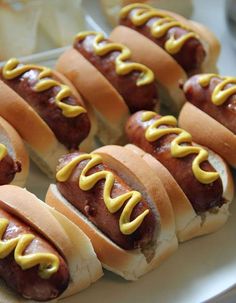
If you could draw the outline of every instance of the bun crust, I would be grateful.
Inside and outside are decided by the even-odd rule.
[[[183,128],[190,132],[194,140],[200,144],[208,147],[223,157],[228,163],[234,167],[236,167],[236,152],[235,154],[236,146],[236,135],[209,115],[199,109],[195,106],[188,102],[187,102],[182,109],[180,113],[179,120],[179,125]],[[208,130],[204,133],[203,129]]]
[[[75,49],[71,48],[61,55],[56,66],[57,70],[64,74],[75,86],[81,93],[84,98],[94,109],[98,120],[99,129],[98,136],[104,144],[110,142],[114,143],[120,141],[124,131],[123,131],[125,122],[129,114],[128,108],[120,94],[116,90],[100,72],[87,60],[77,51]]]
[[[159,219],[160,225],[160,232],[157,238],[157,245],[154,249],[155,254],[152,260],[148,263],[143,253],[139,250],[128,251],[121,248],[114,243],[99,230],[95,226],[62,196],[55,185],[51,185],[47,193],[46,202],[47,203],[63,213],[75,223],[79,225],[82,230],[88,235],[92,242],[99,259],[103,264],[104,267],[120,275],[128,280],[134,280],[157,266],[172,253],[177,247],[177,240],[175,234],[175,226],[173,212],[167,195],[161,183],[149,168],[143,160],[129,151],[122,147],[116,146],[107,146],[95,150],[94,153],[100,154],[108,165],[114,170],[122,173],[127,182],[128,178],[131,185],[135,185],[138,190],[143,189],[142,194],[146,195],[145,198],[152,206],[153,211]],[[150,182],[149,179],[153,179],[157,182]],[[139,164],[137,167],[137,160]]]
[[[15,177],[11,183],[12,184],[20,186],[24,186],[29,172],[29,157],[23,142],[19,135],[13,127],[5,120],[1,117],[0,118],[0,142],[4,144],[6,146],[10,156],[16,161],[17,160],[21,162],[21,172],[17,173],[16,173]]]
[[[12,185],[5,185],[0,187],[0,207],[12,214],[18,217],[23,221],[30,225],[52,243],[53,243],[66,260],[69,267],[71,279],[69,286],[59,298],[67,297],[76,293],[97,280],[102,274],[101,264],[97,259],[90,242],[86,235],[76,226],[65,217],[64,216],[48,206],[40,200],[37,197],[26,190]],[[4,302],[13,303],[20,302],[17,300],[18,296],[8,290],[0,294],[7,297]]]
[[[215,231],[225,224],[229,216],[228,207],[234,196],[234,187],[231,173],[225,162],[216,154],[209,150],[209,160],[215,169],[220,172],[221,179],[223,184],[223,197],[226,201],[226,203],[215,211],[207,211],[202,216],[197,214],[194,210],[190,202],[178,184],[166,168],[157,160],[152,156],[134,145],[130,144],[125,147],[142,157],[160,179],[162,182],[169,196],[174,212],[175,216],[177,236],[179,241],[182,242],[193,238],[199,236],[210,233]]]
[[[187,75],[180,65],[165,51],[143,35],[125,26],[120,25],[115,28],[112,32],[109,38],[115,42],[122,43],[126,45],[131,49],[132,53],[132,58],[135,62],[139,62],[145,65],[151,69],[154,73],[157,81],[167,92],[171,99],[175,100],[176,104],[173,106],[177,106],[176,107],[175,111],[180,109],[180,108],[185,101],[185,97],[183,93],[179,88],[179,80],[185,81],[187,79]],[[157,63],[157,59],[158,57],[158,65]]]

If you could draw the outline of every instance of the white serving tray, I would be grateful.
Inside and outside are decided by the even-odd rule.
[[[63,301],[63,303],[90,303],[94,302],[99,303],[129,303],[133,302],[140,303],[155,303],[159,302],[164,303],[186,303],[215,302],[236,302],[236,292],[233,286],[236,286],[236,205],[234,200],[231,209],[231,216],[228,222],[221,230],[211,235],[199,238],[180,245],[178,251],[157,269],[146,275],[136,282],[128,282],[109,272],[105,271],[105,276],[89,288],[77,295]],[[219,63],[220,72],[225,75],[236,75],[236,51],[231,46],[230,40],[226,29],[226,23],[224,17],[225,0],[195,0],[195,10],[193,19],[203,23],[213,30],[221,41],[223,48]],[[109,32],[109,28],[102,17],[98,7],[98,1],[86,0],[84,2],[85,8],[89,14],[86,18],[88,28]],[[32,164],[30,180],[26,188],[37,194],[40,198],[44,199],[49,182],[49,180]],[[44,64],[51,67],[55,64],[57,57],[62,53],[64,49],[56,49],[24,58],[24,62],[32,62]],[[231,289],[230,293],[220,296],[229,290]]]

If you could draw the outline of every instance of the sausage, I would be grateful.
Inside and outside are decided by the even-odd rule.
[[[25,72],[16,78],[8,80],[4,78],[2,72],[0,74],[0,79],[24,99],[39,115],[48,125],[51,129],[59,141],[69,149],[77,149],[79,145],[87,136],[90,130],[90,122],[87,113],[83,113],[75,117],[68,118],[63,115],[61,110],[55,103],[55,97],[61,88],[59,86],[55,86],[44,91],[38,92],[34,90],[34,86],[39,82],[39,75],[40,71],[37,69],[32,69]],[[63,99],[63,103],[71,105],[80,105],[75,97],[73,95]],[[61,81],[53,74],[51,78],[59,82]]]
[[[57,186],[62,195],[82,213],[96,226],[115,243],[124,249],[130,250],[138,248],[144,248],[153,241],[157,223],[156,219],[151,209],[138,229],[130,235],[125,235],[121,233],[119,226],[119,220],[122,211],[127,202],[126,201],[122,208],[113,214],[109,212],[105,205],[103,197],[104,185],[104,179],[97,182],[93,188],[87,191],[82,191],[78,185],[79,179],[82,171],[88,162],[88,160],[84,160],[78,164],[70,177],[66,182],[57,182]],[[111,193],[111,197],[114,198],[131,190],[131,189],[118,175],[115,171],[110,169],[106,164],[102,163],[90,168],[89,175],[102,170],[111,171],[115,177],[115,181]],[[131,221],[147,209],[150,209],[147,203],[143,198],[134,208],[131,215]],[[61,158],[58,170],[59,170],[81,153],[76,152],[76,153],[66,155]]]
[[[210,79],[208,84],[205,86],[201,85],[199,81],[203,75],[197,75],[192,77],[184,84],[183,89],[185,95],[187,100],[200,109],[205,112],[223,125],[230,130],[236,135],[236,126],[235,122],[236,116],[236,79],[232,82],[225,85],[222,91],[224,91],[229,88],[235,88],[235,92],[230,95],[222,105],[218,106],[214,104],[212,99],[213,93],[217,86],[223,82],[227,78],[221,77],[217,75],[213,75]]]
[[[21,172],[21,163],[18,161],[14,161],[10,155],[8,153],[0,162],[0,185],[9,184],[14,178],[16,173]]]
[[[153,142],[149,142],[145,137],[146,129],[155,121],[161,118],[161,116],[157,115],[150,120],[143,123],[142,116],[143,112],[141,111],[131,116],[127,121],[126,132],[128,138],[130,142],[138,146],[148,153],[149,153],[159,161],[167,168],[179,185],[191,203],[194,210],[198,213],[204,212],[214,207],[219,207],[224,203],[224,199],[222,198],[223,190],[222,183],[220,178],[209,184],[200,183],[195,177],[192,170],[192,164],[197,154],[190,154],[186,156],[178,158],[171,156],[170,143],[178,136],[175,134],[168,134]],[[214,172],[215,170],[208,161],[205,161],[201,164],[201,168],[205,171]],[[169,128],[169,125],[162,125],[158,128]],[[187,146],[187,143],[182,144]]]
[[[151,110],[155,107],[158,99],[157,90],[154,80],[148,84],[138,86],[137,81],[141,74],[141,72],[135,69],[124,75],[118,75],[116,71],[116,66],[115,61],[117,57],[121,54],[121,51],[116,49],[110,51],[104,55],[96,55],[93,45],[94,41],[96,37],[96,33],[85,36],[87,37],[81,40],[75,39],[74,48],[78,51],[92,64],[97,68],[119,93],[123,98],[129,108],[130,111],[133,112],[143,109]],[[108,45],[116,45],[109,40],[104,38],[100,44],[101,46]],[[123,62],[131,62],[130,60],[126,60]]]
[[[15,217],[4,210],[0,209],[0,219],[7,219],[9,223],[4,234],[3,235],[1,240],[4,241],[16,238],[20,235],[25,234],[33,234],[35,237],[31,243],[26,248],[23,255],[27,255],[37,253],[39,252],[55,254],[59,259],[59,267],[57,272],[52,275],[49,279],[44,279],[39,276],[38,272],[39,268],[37,266],[24,270],[16,263],[13,252],[0,260],[0,276],[6,283],[10,287],[22,296],[28,299],[31,299],[39,301],[46,301],[57,297],[67,288],[69,281],[69,271],[66,262],[63,258],[57,251],[48,241],[38,234],[30,227]]]
[[[147,8],[141,4],[135,4],[127,13],[123,14],[121,12],[120,24],[128,27],[136,31],[145,36],[170,54],[188,74],[193,74],[200,71],[201,64],[202,64],[206,56],[206,52],[203,45],[199,39],[196,35],[186,40],[183,45],[178,52],[175,53],[169,52],[165,45],[168,40],[173,36],[176,41],[187,34],[192,33],[192,31],[188,29],[175,19],[167,14],[163,17],[160,15],[160,11],[155,10],[157,16],[151,16],[140,25],[136,26],[132,19],[138,11],[143,10],[141,16],[149,12],[155,12],[151,7]],[[171,18],[171,22],[178,22],[178,25],[171,27],[157,38],[152,33],[152,27],[156,25],[153,24],[159,20],[163,19],[167,17]],[[157,59],[157,65],[158,63],[158,57]],[[166,21],[163,23],[166,24]]]

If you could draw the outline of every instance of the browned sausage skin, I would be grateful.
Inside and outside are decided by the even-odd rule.
[[[147,209],[149,209],[149,213],[144,219],[138,229],[130,235],[124,235],[120,230],[119,223],[119,219],[124,208],[127,203],[127,200],[121,209],[114,213],[110,213],[105,205],[103,195],[105,180],[101,180],[96,183],[93,188],[87,191],[82,190],[79,185],[79,181],[82,171],[88,163],[88,160],[84,160],[77,165],[66,182],[57,182],[57,186],[62,195],[84,215],[117,245],[128,250],[147,247],[149,245],[153,244],[157,227],[157,221],[152,211],[149,207],[146,201],[143,198],[134,208],[131,215],[131,220],[133,220]],[[130,186],[123,181],[119,175],[119,172],[112,171],[106,164],[102,163],[92,168],[88,171],[88,175],[91,175],[97,172],[106,171],[112,172],[115,180],[111,193],[111,197],[114,198],[130,191],[131,190]],[[75,152],[75,153],[66,155],[60,159],[60,163],[58,167],[58,171],[78,156],[84,154]]]
[[[21,172],[21,163],[18,161],[14,161],[10,155],[8,153],[0,162],[0,185],[3,185],[11,183],[14,178],[16,173]]]
[[[222,183],[220,177],[213,182],[208,184],[204,184],[198,181],[194,175],[192,169],[192,164],[197,155],[192,154],[182,157],[173,157],[171,153],[171,143],[177,136],[177,134],[169,134],[165,135],[154,142],[150,142],[146,139],[145,135],[147,128],[162,117],[156,114],[152,119],[144,122],[142,117],[144,112],[143,110],[132,115],[129,119],[126,126],[126,133],[130,142],[138,146],[148,153],[149,153],[162,163],[170,172],[182,189],[188,198],[196,212],[199,213],[206,211],[212,208],[221,206],[225,201],[222,197],[223,191]],[[201,169],[208,172],[213,172],[215,171],[208,161],[201,162]],[[169,128],[174,127],[169,125],[160,125],[159,129]],[[193,145],[190,143],[182,143],[182,146]]]
[[[35,236],[32,242],[28,245],[23,253],[24,256],[36,253],[48,253],[53,254],[59,258],[59,267],[57,271],[50,276],[50,278],[43,278],[39,276],[39,267],[37,266],[24,270],[15,262],[14,251],[7,256],[0,259],[0,277],[5,281],[8,286],[12,288],[22,296],[28,299],[31,299],[39,301],[46,301],[57,297],[67,288],[69,281],[69,272],[68,267],[64,259],[50,243],[36,232],[30,227],[14,216],[3,210],[0,210],[0,221],[2,225],[2,219],[7,219],[8,223],[5,231],[0,240],[4,242],[21,236],[24,234],[31,234]]]
[[[198,36],[180,22],[162,11],[155,9],[145,4],[136,3],[127,6],[122,9],[120,15],[120,24],[128,27],[147,37],[170,54],[188,74],[192,74],[198,72],[206,56],[206,53],[202,44]],[[179,40],[184,39],[182,47],[176,51],[170,50],[166,46],[168,42],[173,37],[176,41]],[[159,22],[158,26],[160,30],[156,35],[153,30],[154,26],[158,30],[157,26],[154,25]],[[143,16],[143,23],[141,20]],[[166,29],[163,28],[167,25]],[[137,23],[135,19],[138,19]],[[158,57],[157,59],[157,65],[158,63]]]
[[[196,75],[192,77],[184,83],[183,90],[187,100],[194,105],[222,124],[236,135],[236,78],[230,77],[222,77],[218,75],[210,74],[202,74],[200,75]],[[214,94],[219,101],[221,98],[224,102],[218,105],[214,103]],[[217,89],[221,93],[221,97],[219,99],[217,96]],[[224,93],[225,95],[223,100],[222,98]]]
[[[18,74],[18,76],[7,79],[4,75],[4,69],[11,60],[17,60],[15,59],[10,59],[0,72],[0,79],[24,99],[36,111],[52,130],[59,141],[69,149],[77,149],[80,143],[88,136],[90,129],[90,122],[86,111],[74,117],[68,117],[63,114],[61,109],[56,104],[55,99],[63,88],[59,85],[63,85],[58,77],[52,73],[49,76],[40,78],[40,74],[42,70],[40,66],[33,66],[20,64],[16,65],[13,71],[17,71],[18,68],[22,68],[22,73]],[[75,98],[72,93],[62,99],[63,103],[74,106],[79,106],[84,107],[79,102],[78,98]],[[44,89],[38,92],[35,88],[38,84],[44,80],[55,81],[59,83],[58,85],[49,86],[48,89]],[[23,70],[26,66],[26,71]],[[9,69],[10,73],[11,69]]]
[[[96,53],[94,45],[95,41],[100,33],[93,32],[89,32],[81,38],[81,35],[86,33],[79,33],[80,38],[76,38],[74,44],[74,48],[78,51],[92,64],[96,67],[121,95],[132,113],[133,112],[143,109],[154,109],[158,102],[158,98],[156,85],[154,81],[154,76],[152,76],[152,80],[143,85],[137,85],[138,80],[143,72],[135,68],[131,69],[128,73],[122,74],[117,73],[116,61],[119,56],[123,54],[125,49],[129,52],[128,48],[120,44],[119,45],[108,40],[103,37],[98,44],[101,47],[108,46],[110,49],[101,55]],[[137,65],[137,63],[131,62],[128,54],[124,64],[131,63]],[[152,73],[146,66],[145,69]]]

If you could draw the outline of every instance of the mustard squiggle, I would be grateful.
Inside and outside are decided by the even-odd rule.
[[[21,268],[21,269],[26,270],[35,266],[39,264],[39,271],[38,273],[41,278],[45,279],[49,279],[52,275],[58,271],[59,265],[59,260],[57,256],[53,254],[49,253],[38,253],[23,255],[25,250],[31,243],[35,237],[33,234],[25,234],[19,235],[15,238],[7,240],[6,239],[2,240],[4,234],[9,224],[8,220],[4,218],[0,218],[0,260],[5,258],[14,251],[14,258],[16,262]]]
[[[164,47],[167,52],[173,55],[179,52],[183,46],[186,41],[192,38],[200,39],[197,34],[193,32],[179,21],[168,15],[146,4],[140,3],[135,3],[126,6],[121,9],[120,16],[122,19],[126,18],[133,9],[138,9],[131,15],[130,19],[133,24],[138,27],[143,25],[147,23],[151,19],[156,17],[161,18],[151,24],[151,33],[153,37],[157,38],[161,38],[166,34],[168,30],[174,27],[179,27],[188,31],[190,31],[177,39],[175,39],[174,35],[170,35],[169,39],[165,43]]]
[[[51,78],[53,72],[49,68],[41,66],[29,64],[25,65],[21,65],[18,59],[12,58],[4,65],[3,70],[3,77],[7,80],[12,80],[26,72],[32,69],[40,70],[39,76],[38,74],[39,81],[35,84],[34,89],[37,92],[42,92],[56,86],[61,88],[55,97],[55,102],[58,107],[62,110],[62,114],[66,117],[72,118],[86,112],[85,108],[81,106],[75,105],[70,105],[62,102],[62,100],[73,95],[69,87]]]
[[[119,221],[120,230],[123,234],[128,235],[134,233],[139,227],[142,223],[144,219],[149,212],[149,210],[146,210],[133,220],[131,222],[130,219],[131,215],[134,208],[142,199],[142,195],[137,191],[131,191],[123,194],[114,198],[111,198],[111,193],[115,180],[114,176],[112,172],[103,170],[92,174],[87,176],[88,171],[97,165],[102,163],[102,156],[95,154],[83,154],[76,157],[70,162],[58,171],[56,175],[56,179],[60,182],[65,182],[70,176],[75,168],[80,162],[86,160],[90,160],[82,171],[79,180],[79,186],[83,191],[87,191],[93,188],[98,181],[105,179],[103,195],[104,202],[107,208],[110,213],[114,213],[118,211],[123,205],[127,201],[127,203],[122,211]]]
[[[118,51],[121,53],[115,58],[116,72],[119,75],[126,75],[135,70],[142,72],[139,76],[136,84],[139,86],[150,84],[154,81],[154,74],[149,68],[144,65],[138,63],[132,62],[125,62],[131,58],[131,51],[125,46],[121,44],[117,43],[110,42],[103,44],[102,41],[104,41],[104,34],[91,31],[89,31],[79,33],[75,38],[75,41],[80,41],[84,40],[87,36],[92,35],[96,36],[93,43],[94,53],[99,56],[103,56],[113,51]]]
[[[8,153],[7,149],[5,145],[0,143],[0,162]]]
[[[208,160],[208,152],[200,146],[184,146],[180,144],[187,143],[192,143],[192,137],[189,133],[182,129],[177,127],[177,121],[175,117],[171,116],[164,116],[159,119],[154,121],[145,131],[145,137],[149,142],[153,142],[168,134],[174,134],[178,135],[171,143],[171,155],[177,158],[181,158],[191,154],[197,154],[192,164],[192,170],[195,177],[198,181],[204,184],[209,184],[213,182],[220,177],[219,176],[218,172],[210,172],[202,170],[200,166],[204,161]],[[144,112],[142,116],[142,121],[145,122],[150,120],[156,116],[156,112]],[[173,126],[166,128],[159,128],[164,125]]]
[[[236,93],[236,78],[234,77],[223,77],[216,74],[202,74],[204,75],[200,75],[198,81],[201,86],[204,87],[208,86],[210,84],[210,80],[215,77],[220,79],[223,81],[218,84],[215,87],[212,93],[212,101],[216,106],[220,106],[226,102],[229,97]],[[235,84],[235,85],[232,86],[226,89],[224,89],[227,84]]]

